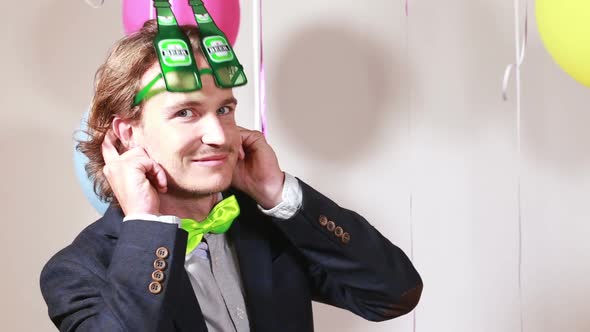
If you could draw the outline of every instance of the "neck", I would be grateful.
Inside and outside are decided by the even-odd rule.
[[[163,215],[173,215],[183,219],[187,218],[196,220],[197,221],[201,221],[205,219],[218,201],[219,193],[214,193],[195,197],[179,197],[166,194],[160,194],[160,213]]]

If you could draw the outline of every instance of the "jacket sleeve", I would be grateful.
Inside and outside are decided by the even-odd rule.
[[[184,271],[184,253],[186,246],[186,233],[175,225],[149,221],[131,220],[124,223],[117,240],[84,232],[69,246],[55,255],[46,265],[41,274],[41,290],[48,307],[50,317],[60,331],[161,331],[170,330],[163,324],[170,324],[169,313],[166,306],[174,299],[174,282]],[[157,259],[161,259],[167,264],[165,268],[158,268],[164,273],[164,280],[160,282],[161,290],[152,292],[148,288],[152,281],[152,274],[156,269],[153,262]],[[116,241],[111,257],[104,257],[101,250],[105,245],[105,241]],[[160,248],[165,248],[167,258],[157,258],[156,251]]]
[[[300,180],[302,188],[303,198],[302,208],[289,220],[273,219],[274,223],[305,258],[308,263],[309,274],[313,289],[314,300],[349,310],[358,315],[372,321],[382,321],[403,315],[411,311],[418,303],[422,290],[422,280],[409,259],[400,248],[396,247],[373,227],[359,214],[341,207]]]

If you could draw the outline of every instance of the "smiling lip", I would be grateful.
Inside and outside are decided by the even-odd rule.
[[[225,162],[227,158],[227,155],[223,154],[225,155],[214,155],[201,158],[197,159],[194,159],[193,162],[195,162],[199,164],[199,165],[208,166],[212,166],[219,165]]]

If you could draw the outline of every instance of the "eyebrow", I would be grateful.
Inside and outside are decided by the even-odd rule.
[[[185,101],[183,101],[178,103],[174,103],[165,107],[165,109],[170,110],[182,108],[186,108],[193,107],[197,108],[202,107],[204,103],[199,101],[189,100]],[[234,104],[237,105],[238,103],[237,99],[234,97],[230,97],[221,101],[220,105]]]

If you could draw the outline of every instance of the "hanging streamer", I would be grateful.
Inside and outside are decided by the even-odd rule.
[[[409,16],[409,0],[405,0],[405,13],[406,17]]]
[[[156,10],[155,9],[153,6],[153,2],[151,6],[147,6],[148,12],[149,10],[149,16],[148,14],[149,20],[151,20],[155,19]],[[170,0],[170,4],[172,7],[174,0]]]
[[[266,137],[267,133],[266,104],[266,88],[265,71],[263,57],[263,43],[262,20],[262,0],[258,0],[253,7],[253,28],[254,26],[253,37],[254,64],[255,114],[255,129],[261,131]]]
[[[524,26],[524,30],[521,43],[519,28],[517,26],[516,37],[516,48],[517,52],[516,59],[516,63],[508,65],[505,71],[502,86],[502,92],[503,100],[508,100],[508,93],[507,93],[509,81],[512,76],[512,71],[516,68],[519,70],[524,61],[525,57],[525,53],[528,40],[528,0],[525,0],[525,9]],[[519,6],[519,0],[515,0],[515,6]],[[521,14],[517,13],[518,19],[516,20],[520,21],[520,15]],[[518,11],[518,7],[516,10]]]
[[[410,230],[410,258],[413,263],[414,261],[414,236],[413,213],[413,189],[410,184],[409,210]],[[406,59],[410,59],[409,52],[409,0],[404,0],[404,11],[406,19]],[[411,142],[412,140],[412,136],[411,105],[410,94],[408,90],[408,104],[409,112],[408,129]],[[416,325],[417,319],[416,317],[418,308],[412,311],[412,331],[416,332],[417,324]],[[410,155],[409,160],[413,160]]]
[[[260,124],[262,133],[266,136],[267,132],[266,109],[266,81],[264,61],[263,39],[262,14],[262,0],[259,0],[260,11],[260,32],[259,36],[260,40],[260,98]]]
[[[517,162],[517,191],[518,237],[518,291],[520,314],[520,331],[524,332],[523,290],[522,283],[523,250],[522,245],[523,241],[522,220],[521,185],[522,182],[521,177],[521,162],[522,158],[521,147],[522,143],[521,134],[521,81],[520,68],[524,61],[528,34],[528,0],[525,0],[524,26],[524,30],[521,38],[520,13],[520,9],[521,5],[520,0],[514,0],[515,36],[515,63],[508,66],[505,71],[504,76],[502,89],[503,99],[507,100],[508,83],[512,75],[513,68],[515,72],[516,86],[516,132],[518,161]]]
[[[264,136],[268,135],[267,134],[267,130],[266,109],[266,89],[265,74],[265,70],[263,60],[263,56],[261,56],[261,74],[260,101],[260,122],[261,130]],[[262,48],[262,43],[261,46]]]
[[[86,3],[91,7],[96,9],[102,7],[104,4],[104,0],[85,0]]]
[[[413,263],[415,261],[414,256],[414,233],[413,210],[413,189],[411,183],[410,187],[409,208],[410,232],[410,258]],[[409,50],[409,0],[404,0],[404,12],[406,19],[406,59],[410,59]],[[411,142],[412,140],[413,133],[412,128],[411,98],[410,100],[411,93],[408,90],[408,106],[409,112],[408,119],[408,129]],[[417,326],[417,309],[412,310],[412,332],[416,332]],[[413,160],[411,155],[409,160]]]

